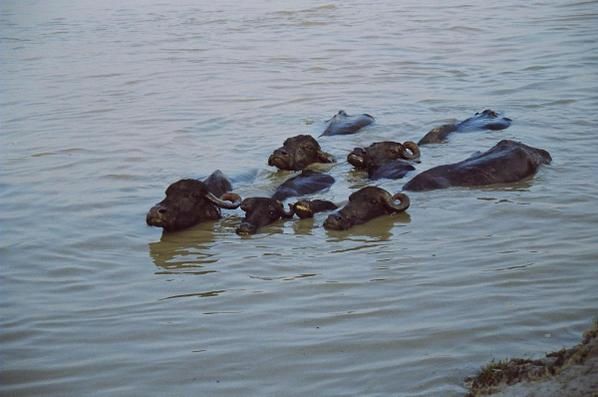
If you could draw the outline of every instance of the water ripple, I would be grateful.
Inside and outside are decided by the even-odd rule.
[[[338,4],[301,0],[295,3],[250,2],[148,2],[130,7],[113,1],[63,5],[34,2],[5,2],[0,20],[1,73],[0,196],[0,258],[2,367],[0,393],[26,395],[126,395],[276,395],[283,383],[289,395],[372,395],[455,396],[464,394],[462,379],[491,359],[540,354],[574,343],[596,313],[596,195],[595,117],[598,61],[593,40],[597,32],[595,2],[537,3],[391,2]],[[327,119],[339,110],[373,113],[377,124],[357,135],[319,138],[321,146],[339,161],[326,169],[338,182],[317,197],[344,203],[351,192],[372,183],[344,162],[347,150],[382,140],[417,140],[433,127],[461,120],[486,107],[502,111],[515,122],[508,130],[454,135],[447,144],[424,147],[417,171],[400,180],[379,180],[375,184],[395,193],[416,173],[444,163],[459,161],[506,138],[549,149],[555,160],[534,177],[515,185],[410,194],[413,204],[406,213],[377,219],[342,233],[324,230],[325,213],[308,220],[278,222],[245,239],[233,233],[243,216],[242,210],[223,211],[223,219],[169,234],[145,225],[145,212],[163,197],[166,186],[183,177],[201,178],[219,168],[232,178],[236,190],[245,197],[270,194],[289,174],[277,173],[266,164],[268,155],[291,135],[321,133]]]

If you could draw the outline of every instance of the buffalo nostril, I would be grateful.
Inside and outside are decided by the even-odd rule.
[[[352,226],[351,220],[346,218],[340,214],[336,213],[328,216],[323,225],[325,229],[332,230],[346,230]]]
[[[158,226],[162,227],[163,226],[164,218],[163,214],[167,211],[166,210],[160,206],[156,205],[150,209],[146,216],[146,223],[151,226]]]

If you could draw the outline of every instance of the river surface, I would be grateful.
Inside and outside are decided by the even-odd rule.
[[[0,303],[0,395],[10,396],[461,396],[465,391],[463,379],[491,360],[518,356],[533,357],[578,342],[581,333],[598,314],[598,132],[598,3],[589,1],[472,2],[458,1],[213,1],[22,1],[0,3]],[[373,183],[395,193],[416,171],[402,180],[368,182],[344,161],[349,149],[382,140],[417,140],[434,126],[466,118],[489,107],[513,119],[512,127],[502,131],[453,134],[448,144],[424,146],[418,171],[463,159],[506,138],[549,150],[554,160],[532,179],[514,185],[476,189],[459,188],[411,194],[412,207],[404,214],[380,218],[346,232],[328,232],[321,227],[325,213],[312,220],[278,222],[245,239],[233,233],[243,214],[240,210],[226,211],[222,220],[168,235],[145,225],[145,212],[162,198],[166,186],[183,177],[202,177],[220,168],[243,197],[268,195],[289,175],[266,166],[267,156],[287,138],[304,132],[319,136],[326,120],[339,110],[375,115],[376,124],[353,136],[319,138],[322,147],[340,160],[330,171],[337,183],[318,197],[342,202],[356,189]]]

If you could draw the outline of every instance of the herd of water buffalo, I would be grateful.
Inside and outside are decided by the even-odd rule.
[[[245,212],[245,217],[236,230],[239,235],[253,234],[261,227],[283,218],[291,218],[295,215],[301,218],[311,217],[318,212],[335,210],[339,207],[330,201],[320,200],[301,200],[284,207],[283,201],[289,198],[312,194],[329,188],[335,181],[332,176],[306,168],[315,163],[334,163],[335,158],[322,150],[317,140],[310,135],[299,135],[285,140],[282,147],[276,149],[268,159],[268,164],[282,170],[301,171],[301,173],[287,180],[278,187],[272,197],[252,197],[241,200],[240,196],[232,192],[232,184],[218,169],[203,181],[192,179],[182,179],[170,185],[165,192],[166,198],[151,208],[147,214],[146,221],[148,225],[160,227],[167,231],[175,231],[190,227],[204,221],[215,220],[221,218],[221,209],[235,209],[239,207]],[[546,151],[510,140],[503,140],[484,153],[478,153],[460,162],[435,167],[418,174],[403,186],[403,191],[423,191],[458,186],[471,187],[516,182],[534,175],[540,166],[551,162],[550,154]],[[446,124],[431,130],[417,143],[408,141],[403,143],[388,141],[376,142],[365,148],[355,148],[347,157],[347,161],[356,168],[366,171],[370,179],[398,179],[415,169],[414,164],[420,160],[420,145],[445,142],[450,133],[479,130],[501,130],[510,126],[511,120],[491,110],[485,110],[459,123]],[[328,216],[323,225],[326,229],[343,230],[380,216],[405,211],[410,205],[409,197],[403,192],[392,194],[378,187],[369,186],[352,193],[344,207]],[[340,111],[328,121],[322,136],[352,134],[374,122],[374,118],[367,114],[352,116]]]

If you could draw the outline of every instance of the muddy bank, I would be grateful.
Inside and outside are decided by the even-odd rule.
[[[534,396],[551,397],[567,396],[572,397],[598,397],[598,320],[591,329],[585,332],[581,343],[571,348],[546,354],[545,358],[536,360],[522,359],[513,359],[496,362],[492,362],[485,367],[474,377],[465,380],[469,390],[467,397],[488,396],[499,397],[530,397]]]

